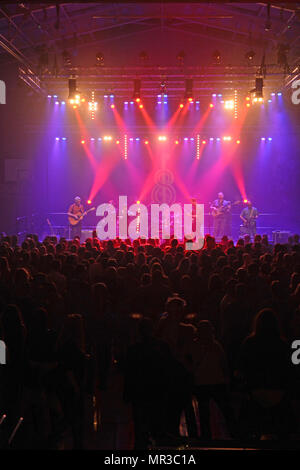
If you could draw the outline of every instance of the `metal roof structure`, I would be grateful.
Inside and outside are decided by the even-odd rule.
[[[147,97],[156,93],[160,82],[165,79],[171,94],[182,94],[185,78],[192,78],[197,95],[210,93],[213,89],[247,89],[263,65],[269,88],[278,88],[299,75],[300,59],[300,3],[205,3],[201,2],[181,3],[170,2],[110,3],[106,2],[88,3],[47,3],[9,3],[0,5],[0,66],[4,67],[13,61],[20,63],[20,76],[27,84],[37,91],[46,93],[53,88],[66,89],[68,77],[76,77],[84,91],[92,88],[102,94],[108,88],[123,96],[128,96],[134,78],[141,78]],[[188,38],[195,46],[186,51],[184,46],[174,54],[167,64],[142,49],[146,37],[151,41],[164,37],[161,48],[170,47],[175,38]],[[106,54],[97,64],[96,54],[108,48],[116,49],[129,41],[140,47],[140,55],[129,48],[124,58],[124,49],[110,61]],[[227,51],[223,60],[211,56],[214,51]],[[245,59],[245,51],[254,51],[256,56],[249,60]]]

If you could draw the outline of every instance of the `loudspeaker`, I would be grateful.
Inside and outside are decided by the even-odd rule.
[[[287,244],[288,242],[288,238],[292,235],[290,231],[273,231],[272,233],[273,239],[273,243],[276,244],[278,243],[283,244]]]

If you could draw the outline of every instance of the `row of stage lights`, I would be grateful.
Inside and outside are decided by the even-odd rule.
[[[230,136],[216,137],[202,138],[198,135],[196,138],[192,137],[184,137],[180,139],[176,139],[172,142],[176,145],[180,144],[182,142],[192,142],[196,141],[198,146],[200,144],[205,145],[209,142],[218,142],[222,141],[227,142],[232,142],[235,140]],[[109,143],[113,143],[119,145],[121,141],[120,139],[115,139],[110,135],[104,135],[106,136],[96,138],[92,137],[88,139],[81,139],[79,143],[84,144],[88,142],[88,141],[93,142],[97,141],[99,142],[103,141]],[[137,137],[129,137],[124,135],[124,141],[127,145],[128,141],[131,142],[138,142],[142,141],[146,145],[150,145],[150,140]],[[164,135],[157,136],[157,142],[164,142],[168,141],[168,137]],[[261,137],[261,141],[265,142],[272,141],[272,137]],[[68,141],[67,137],[56,137],[55,140],[58,141]],[[235,141],[236,145],[241,143],[241,139],[236,139]]]
[[[234,111],[234,117],[237,118],[238,99],[237,92],[235,90],[233,99],[222,99],[218,102],[223,105],[225,110]],[[68,100],[68,102],[75,110],[81,105],[86,103],[86,98],[82,97],[79,94]],[[88,101],[88,109],[91,113],[93,120],[95,116],[95,113],[98,109],[98,102],[94,100],[96,99],[93,91],[91,101]],[[246,103],[246,107],[250,107],[253,104],[260,103],[260,104],[264,103],[264,97],[255,97],[251,99],[248,95],[245,99]],[[138,97],[131,100],[127,100],[123,102],[124,106],[132,105],[136,104],[141,110],[144,106],[140,98]],[[196,100],[191,97],[179,104],[179,108],[183,109],[187,103],[187,105],[195,104],[200,105],[200,100]],[[104,95],[104,100],[106,105],[110,106],[113,110],[116,106],[113,101],[115,96],[112,94],[110,95]],[[159,94],[157,97],[157,104],[168,104],[168,95]],[[48,95],[49,99],[53,98],[56,105],[65,105],[67,101],[59,100],[57,95]],[[209,105],[210,108],[214,108],[215,104],[214,99],[218,98],[222,98],[222,94],[213,93],[212,96],[213,100]],[[271,97],[278,96],[282,96],[281,92],[274,92],[270,94]],[[272,101],[272,97],[267,100],[270,104]],[[108,98],[110,98],[110,102],[106,103]]]

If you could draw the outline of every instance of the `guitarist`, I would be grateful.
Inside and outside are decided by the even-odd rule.
[[[216,200],[212,202],[211,209],[213,217],[213,231],[215,239],[218,241],[225,235],[229,235],[231,234],[225,233],[226,229],[228,230],[231,207],[231,202],[224,199],[224,194],[221,192],[219,192]]]
[[[74,199],[74,203],[70,206],[68,212],[68,216],[75,220],[79,219],[83,214],[84,212],[84,208],[82,204],[81,203],[81,198],[77,195]],[[77,224],[73,225],[70,224],[70,238],[73,239],[77,236],[80,240],[81,234],[82,223],[80,219]]]
[[[258,212],[256,208],[252,206],[251,200],[250,202],[248,199],[247,203],[247,207],[245,207],[242,211],[240,215],[240,217],[243,222],[243,226],[241,226],[241,232],[242,234],[246,234],[251,236],[253,239],[256,233],[256,220],[258,217]]]

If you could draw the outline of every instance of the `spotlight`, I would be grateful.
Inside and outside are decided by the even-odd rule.
[[[100,52],[99,51],[96,55],[97,66],[104,66],[104,57],[102,53]]]
[[[229,110],[233,110],[234,108],[234,100],[225,100],[224,107],[225,109]]]
[[[248,61],[252,61],[254,59],[255,53],[253,50],[248,51],[245,55],[245,57]]]
[[[246,204],[249,202],[247,201],[249,200],[245,199],[242,201]]]
[[[112,136],[104,136],[103,139],[105,141],[111,141],[112,140]]]
[[[135,202],[139,205],[140,204],[140,200],[138,200]]]
[[[137,100],[139,99],[140,102],[141,85],[141,80],[139,79],[135,79],[134,82],[134,87],[133,98],[138,102]]]
[[[166,82],[163,80],[160,85],[160,92],[162,95],[166,95],[167,93],[167,89]]]
[[[144,143],[146,144],[144,145],[146,145],[150,144],[149,143],[148,139],[147,141],[146,139]]]
[[[237,139],[236,144],[240,144],[240,140],[238,140]]]
[[[116,144],[119,145],[120,143],[119,139],[118,141],[117,139]]]
[[[205,145],[206,144],[206,140],[202,140],[202,144]]]
[[[179,141],[177,140],[175,140],[175,144],[178,145],[179,143]]]
[[[212,56],[214,60],[215,63],[219,64],[221,61],[221,53],[217,50],[215,50]]]
[[[167,137],[163,135],[159,136],[158,135],[158,140],[161,141],[166,141],[167,139]]]
[[[59,141],[61,139],[58,137],[56,137],[56,141]]]
[[[93,202],[89,199],[87,201],[88,206],[89,205]]]
[[[214,104],[210,103],[209,107],[212,108],[214,107]]]
[[[85,140],[81,140],[81,144],[85,144]]]
[[[115,105],[113,104],[112,103],[110,107],[113,109],[115,108]]]
[[[180,103],[179,107],[182,108],[184,107],[184,104],[182,103]]]
[[[143,108],[143,104],[140,104],[139,107],[141,110]]]
[[[189,99],[189,101],[193,99],[193,79],[186,79],[185,82],[185,93],[184,97],[188,99]]]

